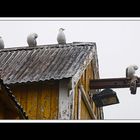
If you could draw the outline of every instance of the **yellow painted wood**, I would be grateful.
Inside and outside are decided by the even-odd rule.
[[[58,105],[59,107],[58,102],[58,96],[59,92],[58,94],[59,88],[57,84],[52,86],[51,87],[51,107],[50,105],[51,114],[50,115],[51,119],[58,119]]]
[[[74,119],[77,120],[78,118],[78,84],[75,88],[74,102]]]
[[[81,120],[86,120],[91,119],[91,118],[84,103],[82,99],[81,102]]]
[[[38,100],[37,113],[37,119],[50,119],[50,105],[51,95],[49,86],[47,84],[43,83],[41,86],[41,88],[40,92],[38,96]]]
[[[88,94],[87,90],[88,92],[88,82],[87,84],[88,80],[88,66],[87,69],[85,71],[85,81],[84,85],[85,83],[85,88],[84,88],[86,92],[86,94]]]
[[[58,94],[59,90],[58,83],[49,84],[52,82],[49,83],[38,83],[34,84],[16,85],[11,87],[12,90],[17,99],[20,103],[24,109],[27,113],[29,117],[29,119],[41,119],[39,120],[46,119],[57,119],[58,117]]]
[[[28,90],[27,93],[27,101],[26,99],[27,103],[27,113],[29,117],[29,119],[36,119],[37,111],[37,98],[39,87],[36,86],[38,85],[28,85],[26,86]]]
[[[38,99],[37,114],[37,119],[57,119],[58,117],[58,90],[59,92],[58,88],[59,88],[57,83],[52,84],[48,85],[46,83],[42,83],[44,84],[41,84],[40,88],[41,86],[41,88],[38,95]]]
[[[26,112],[27,110],[27,97],[28,89],[26,87],[22,86],[20,86],[20,90],[19,90],[18,94],[20,94],[20,103]]]
[[[90,63],[87,67],[82,76],[81,75],[81,79],[78,81],[82,83],[84,88],[86,92],[86,94],[91,104],[91,105],[93,108],[95,115],[98,113],[96,113],[97,111],[95,105],[91,99],[90,100],[89,93],[90,89],[89,88],[89,81],[92,79],[94,79],[94,75],[92,65],[92,63]],[[85,105],[83,101],[81,101],[81,119],[91,119],[91,118]],[[78,97],[77,90],[78,92],[78,88],[76,85],[75,90],[75,101],[74,99],[75,103],[75,109],[74,107],[75,114],[74,112],[75,116],[75,120],[76,119],[77,109],[77,103]]]

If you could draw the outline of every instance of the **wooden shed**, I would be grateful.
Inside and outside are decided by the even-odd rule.
[[[93,79],[98,79],[99,77],[98,62],[96,44],[91,42],[75,42],[62,45],[55,44],[47,45],[39,45],[36,47],[29,47],[7,48],[0,50],[0,58],[1,80],[0,85],[4,87],[0,89],[0,101],[2,97],[1,95],[6,94],[9,99],[4,98],[2,105],[0,102],[0,119],[7,119],[7,115],[9,116],[8,119],[27,119],[41,120],[45,119],[66,120],[76,120],[99,119],[103,119],[103,109],[95,106],[94,102],[92,100],[92,95],[97,91],[89,90],[89,81]],[[11,109],[10,113],[14,115],[9,115],[9,111],[5,107],[4,103],[8,104],[10,101],[14,103],[12,108],[16,108],[16,112],[14,109]],[[12,100],[9,95],[12,95],[16,101]],[[5,93],[4,89],[8,89]]]

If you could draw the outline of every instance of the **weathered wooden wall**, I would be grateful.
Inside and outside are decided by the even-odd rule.
[[[69,103],[70,99],[69,94],[69,90],[67,86],[68,82],[62,80],[61,82],[59,81],[53,81],[33,83],[29,83],[22,85],[16,85],[10,86],[10,87],[20,104],[21,104],[28,115],[29,119],[35,119],[33,120],[40,119],[38,120],[49,119],[70,119],[70,108]],[[75,88],[74,95],[74,118],[72,119],[79,119],[83,120],[92,119],[87,106],[86,105],[84,100],[83,100],[80,92],[78,86],[81,83],[83,86],[87,97],[90,103],[94,113],[97,117],[97,119],[99,114],[100,116],[100,112],[99,108],[96,108],[95,105],[90,97],[89,81],[94,78],[93,68],[92,63],[90,63],[84,72]],[[0,103],[0,119],[5,119],[8,115],[9,117],[9,110],[6,109],[2,107],[2,103]],[[65,99],[65,102],[62,100]],[[58,93],[61,92],[63,93]],[[64,94],[67,93],[66,95]]]
[[[59,86],[58,82],[51,82],[52,81],[48,82],[36,83],[32,84],[18,85],[11,86],[11,88],[14,94],[17,98],[20,103],[23,107],[24,109],[27,113],[29,117],[29,119],[37,119],[41,120],[46,119],[58,119],[58,98]]]
[[[91,117],[85,104],[79,92],[78,85],[80,82],[83,86],[85,91],[90,103],[91,103],[91,105],[95,114],[96,114],[97,111],[96,110],[95,104],[94,104],[89,96],[90,96],[89,93],[90,89],[89,88],[89,81],[92,79],[94,79],[94,75],[93,70],[92,63],[90,63],[87,68],[84,72],[76,87],[75,88],[75,98],[74,102],[75,100],[74,115],[74,119],[83,119],[81,120],[85,119],[83,120],[91,119]]]

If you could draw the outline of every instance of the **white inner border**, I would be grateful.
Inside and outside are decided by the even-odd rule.
[[[0,16],[0,21],[27,21],[25,20],[30,21],[140,21],[140,17],[137,18],[133,17],[128,18],[126,17],[116,17],[118,18],[110,17],[90,17],[92,18],[85,17],[81,17],[83,18],[79,17],[69,17],[71,18],[65,17],[43,17],[45,18],[39,17],[34,17],[36,18],[32,17],[23,17],[25,18],[18,17],[15,18],[15,17],[10,18],[12,17],[7,17],[3,18],[3,17],[1,18]]]
[[[13,17],[7,17],[1,18],[0,16],[0,21],[140,21],[140,16],[139,18],[131,17],[127,18],[129,17],[116,17],[118,18],[112,17],[90,17],[92,18],[86,17],[69,17],[71,18],[67,17],[42,17],[44,18],[40,17],[15,17],[17,18]],[[20,122],[25,123],[131,123],[129,122],[133,123],[137,123],[140,122],[140,120],[136,120],[136,119],[134,120],[0,120],[0,123],[22,123]]]

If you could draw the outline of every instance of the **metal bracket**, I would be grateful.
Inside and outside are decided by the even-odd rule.
[[[130,84],[130,88],[131,94],[134,94],[132,95],[136,94],[137,88],[138,77],[136,76],[135,76],[131,79]]]

